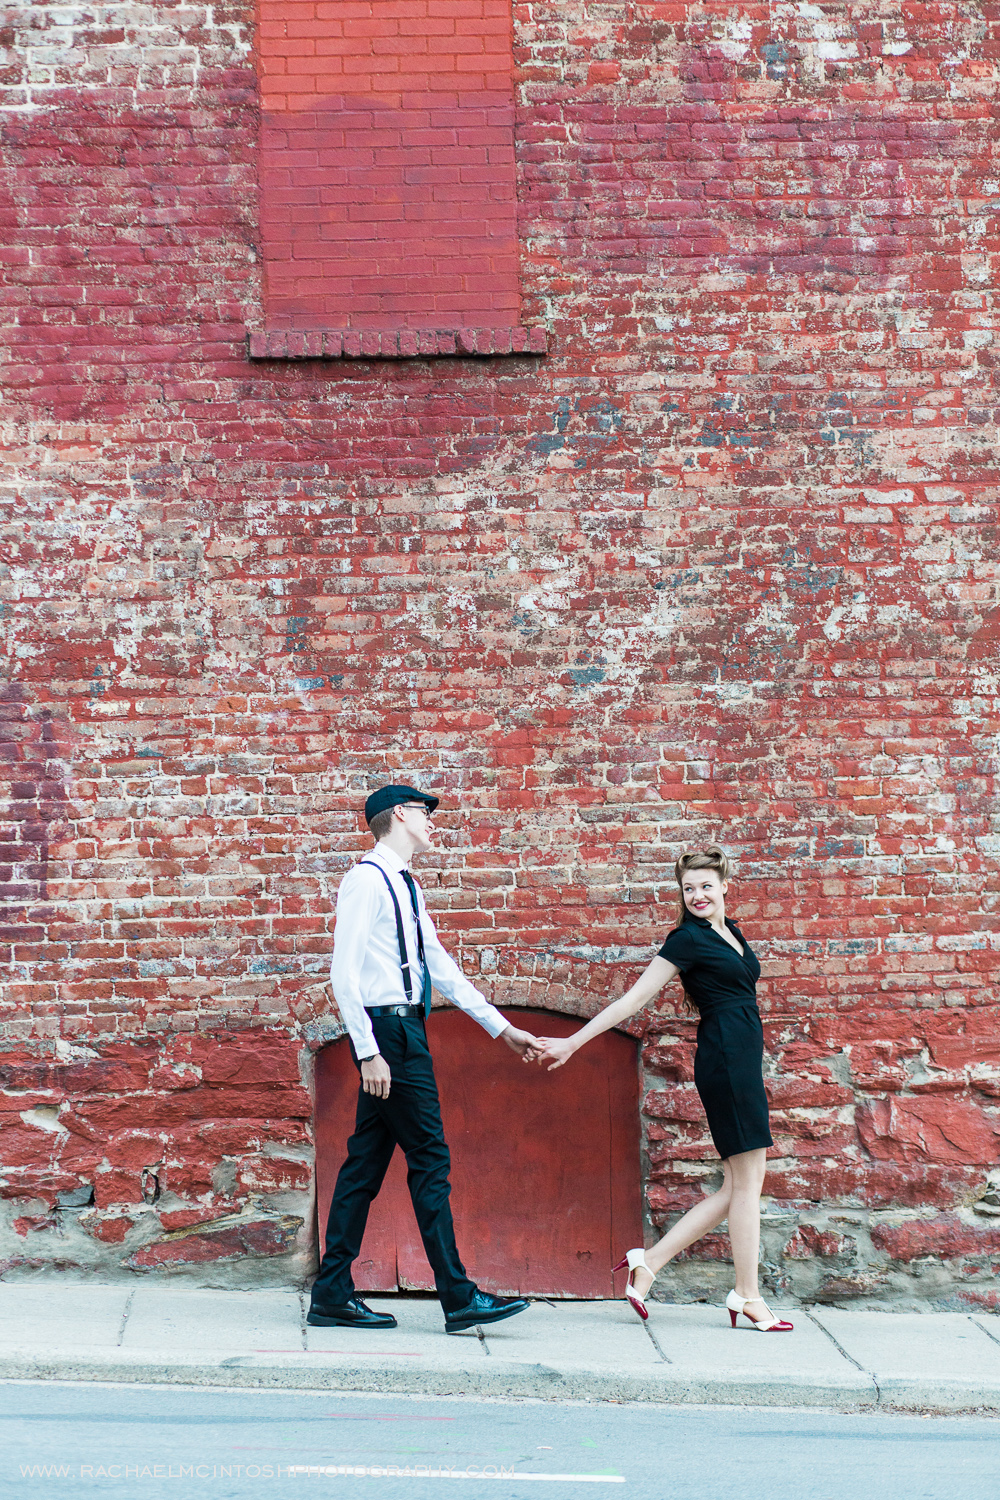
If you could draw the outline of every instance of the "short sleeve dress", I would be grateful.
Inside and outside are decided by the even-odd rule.
[[[760,963],[735,923],[726,918],[726,925],[743,948],[742,956],[714,930],[708,920],[690,915],[667,936],[659,955],[679,968],[687,991],[699,1012],[694,1080],[705,1110],[713,1141],[722,1159],[742,1152],[773,1146],[762,1073],[763,1031],[756,999],[756,982],[760,975]]]

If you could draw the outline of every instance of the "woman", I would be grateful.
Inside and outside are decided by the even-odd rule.
[[[725,1299],[734,1329],[741,1312],[758,1331],[792,1331],[793,1325],[774,1316],[759,1295],[758,1272],[761,1192],[765,1171],[766,1149],[772,1145],[762,1073],[763,1033],[754,990],[761,966],[737,926],[724,915],[730,863],[721,849],[713,845],[700,852],[681,855],[674,868],[680,891],[678,921],[655,958],[624,997],[608,1006],[571,1038],[542,1038],[533,1056],[553,1069],[563,1066],[576,1051],[594,1037],[622,1023],[647,1005],[667,983],[679,975],[689,1004],[699,1015],[694,1077],[714,1143],[723,1161],[723,1187],[687,1212],[650,1251],[632,1249],[614,1270],[629,1266],[626,1295],[641,1319],[649,1317],[644,1299],[659,1272],[678,1253],[728,1219],[737,1286]]]

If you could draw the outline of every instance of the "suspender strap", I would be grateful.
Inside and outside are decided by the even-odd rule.
[[[423,976],[421,1002],[425,1019],[430,1016],[432,1000],[432,985],[425,953],[416,884],[410,872],[404,869],[401,874],[409,892],[417,933],[418,956],[422,967]]]
[[[418,956],[426,974],[427,968],[417,894],[417,889],[415,881],[409,871],[404,869],[400,874],[408,889],[417,931]]]
[[[384,879],[390,895],[394,911],[403,982],[408,1004],[413,1004],[412,985],[401,912],[396,895],[388,875],[384,869],[373,861],[363,860],[358,863],[374,867]]]

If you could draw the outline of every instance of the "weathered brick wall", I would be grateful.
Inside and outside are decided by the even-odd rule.
[[[244,330],[261,324],[254,16],[250,4],[37,4],[3,11],[4,610],[7,910],[2,964],[4,1274],[69,1265],[114,1273],[168,1263],[214,1280],[294,1279],[309,1260],[310,1047],[333,1033],[325,982],[336,882],[362,846],[356,809],[371,781],[404,767],[461,804],[424,879],[448,939],[497,1000],[585,1012],[624,987],[671,920],[673,859],[681,846],[718,837],[740,860],[733,906],[767,963],[762,989],[775,1134],[765,1238],[770,1277],[788,1294],[994,1304],[1000,1201],[987,1191],[1000,1133],[995,815],[996,637],[993,290],[997,261],[996,6],[538,4],[514,8],[523,322],[549,328],[546,358],[249,363]],[[716,1171],[691,1080],[692,1029],[665,1004],[647,1027],[649,1205],[658,1222],[688,1204]],[[714,1295],[728,1280],[709,1246],[675,1272],[666,1295]]]

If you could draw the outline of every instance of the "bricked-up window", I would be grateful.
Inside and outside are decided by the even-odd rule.
[[[259,0],[259,69],[262,103],[260,150],[261,227],[265,261],[267,354],[360,352],[358,335],[364,334],[365,353],[503,352],[532,343],[519,325],[520,309],[514,156],[512,21],[510,0]],[[444,334],[444,347],[433,349],[420,333]],[[308,334],[306,339],[280,338],[291,329]],[[266,352],[258,335],[251,352]]]

